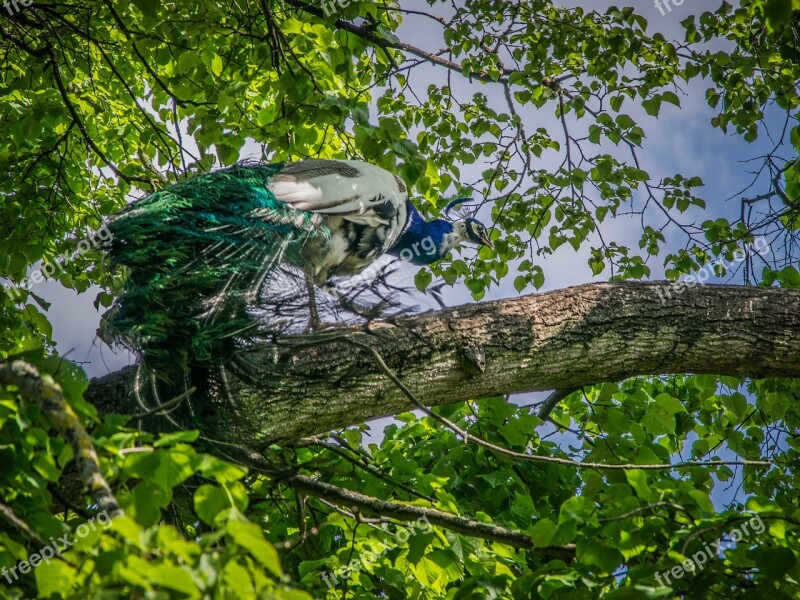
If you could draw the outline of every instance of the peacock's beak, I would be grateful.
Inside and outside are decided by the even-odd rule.
[[[487,234],[480,237],[479,236],[479,241],[480,245],[483,245],[489,247],[490,249],[494,249],[494,246],[487,233]]]

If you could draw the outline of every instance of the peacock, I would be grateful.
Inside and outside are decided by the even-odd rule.
[[[306,275],[310,301],[313,297],[313,285],[322,286],[333,277],[357,275],[384,254],[398,256],[417,265],[430,264],[443,258],[463,242],[493,247],[487,228],[473,217],[425,220],[409,199],[404,180],[384,169],[362,161],[310,159],[287,163],[244,164],[193,176],[127,206],[107,225],[112,235],[107,249],[112,269],[123,267],[126,273],[121,294],[103,320],[100,337],[133,347],[148,370],[165,379],[209,361],[224,358],[264,332],[264,323],[254,311],[266,285],[288,266]]]

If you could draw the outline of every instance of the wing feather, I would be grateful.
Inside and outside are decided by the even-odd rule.
[[[359,161],[346,161],[310,159],[289,164],[271,177],[267,187],[277,199],[298,209],[318,213],[338,216],[357,223],[373,226],[386,225],[404,209],[407,198],[405,187],[394,175],[379,167]]]

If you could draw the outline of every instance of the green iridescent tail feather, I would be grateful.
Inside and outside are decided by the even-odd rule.
[[[101,323],[101,337],[126,345],[139,353],[145,366],[165,379],[211,359],[225,357],[244,339],[257,334],[262,325],[248,309],[258,298],[262,287],[281,263],[304,267],[301,251],[306,245],[326,246],[331,234],[311,213],[297,210],[277,201],[265,185],[282,164],[268,165],[241,165],[220,171],[199,175],[158,192],[129,206],[108,224],[112,235],[109,251],[111,268],[125,267],[126,275],[123,292]]]

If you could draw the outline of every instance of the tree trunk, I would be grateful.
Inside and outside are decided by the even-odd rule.
[[[227,368],[224,384],[219,377],[211,379],[216,400],[196,426],[213,439],[252,446],[275,442],[282,443],[415,408],[364,345],[376,350],[391,370],[425,405],[438,405],[484,396],[575,387],[639,375],[691,373],[761,377],[800,377],[800,291],[758,287],[712,286],[685,288],[679,295],[665,283],[624,282],[588,284],[541,294],[463,306],[370,324],[368,329],[347,327],[319,335],[294,337],[295,345],[249,352],[246,360],[254,365],[256,385],[245,384],[238,368]],[[137,412],[124,398],[130,388],[131,369],[92,382],[88,397],[104,411]],[[222,384],[228,387],[230,403],[218,403]]]

